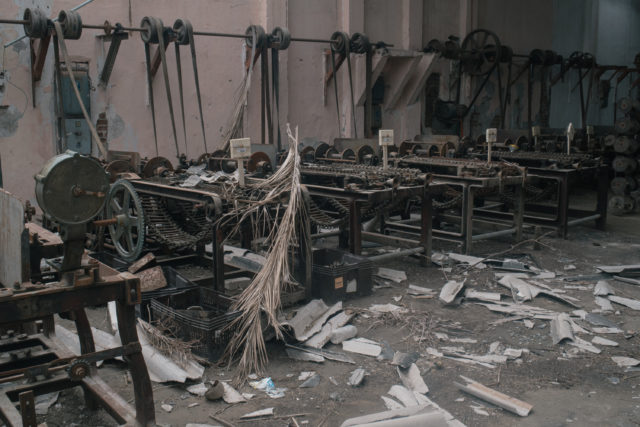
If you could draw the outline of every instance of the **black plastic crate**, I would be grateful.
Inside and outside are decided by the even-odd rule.
[[[186,341],[197,341],[192,349],[195,354],[213,361],[220,358],[234,332],[228,325],[240,315],[239,311],[228,311],[233,300],[209,288],[199,287],[165,298],[164,303],[156,299],[151,300],[150,304],[152,320],[161,322],[169,320],[172,328],[179,339]]]
[[[126,261],[121,259],[110,253],[106,252],[95,252],[89,254],[90,257],[98,261],[119,272],[123,272],[127,270],[130,264]]]
[[[372,294],[372,285],[373,263],[365,257],[356,255],[340,250],[326,248],[313,251],[313,268],[312,293],[314,297],[321,298],[327,302],[335,302],[354,296],[364,296]]]

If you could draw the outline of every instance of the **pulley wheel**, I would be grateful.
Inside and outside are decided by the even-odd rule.
[[[149,178],[157,175],[159,170],[174,171],[174,168],[170,161],[166,157],[158,156],[160,157],[155,157],[146,162],[141,175],[145,178]]]
[[[47,36],[48,30],[48,19],[44,12],[40,9],[36,8],[32,9],[30,8],[26,8],[23,14],[23,20],[28,21],[23,27],[25,34],[26,35],[31,38],[39,38],[41,39]]]
[[[257,170],[260,163],[262,162],[263,168],[265,164],[268,164],[270,170],[271,161],[269,157],[266,153],[262,152],[254,152],[250,157],[247,163],[246,168],[249,173],[253,173]],[[264,169],[263,172],[267,172]]]
[[[86,223],[97,215],[103,209],[106,194],[109,190],[109,182],[108,177],[102,165],[96,159],[80,155],[72,151],[68,151],[49,160],[35,177],[36,183],[35,192],[40,208],[55,221],[64,224],[79,224]]]
[[[284,27],[275,27],[272,32],[270,36],[270,47],[279,50],[284,50],[288,48],[291,42],[291,35],[288,29]]]
[[[210,163],[209,167],[210,167],[212,171],[221,171],[222,169],[222,165],[223,159],[228,158],[227,153],[223,150],[217,150],[210,154]]]
[[[140,27],[144,30],[140,32],[141,38],[145,43],[157,44],[159,42],[158,33],[158,28],[163,35],[164,31],[163,23],[160,19],[153,17],[146,16],[141,20]]]
[[[175,34],[176,38],[176,42],[181,45],[186,45],[190,44],[190,39],[189,35],[193,30],[192,25],[189,20],[185,19],[177,19],[173,25],[173,30]]]
[[[258,25],[251,25],[246,29],[245,34],[246,45],[251,49],[254,45],[254,40],[256,41],[255,46],[256,50],[262,49],[268,41],[265,31],[263,27]]]
[[[63,31],[63,35],[65,39],[76,40],[80,38],[82,33],[82,21],[81,17],[77,11],[71,11],[61,10],[58,16],[58,21],[62,27]]]
[[[485,75],[492,71],[501,60],[501,56],[502,52],[500,40],[494,32],[483,29],[478,29],[469,33],[463,41],[461,48],[462,52],[463,70],[465,73],[476,76],[480,76]]]
[[[123,160],[122,159],[112,161],[105,166],[105,170],[109,175],[109,179],[111,183],[115,182],[119,177],[119,175],[123,173],[134,172],[134,170],[128,160]]]
[[[142,203],[134,188],[131,183],[126,180],[119,180],[112,185],[107,198],[105,212],[105,219],[117,218],[117,223],[108,226],[109,234],[113,244],[117,252],[122,259],[131,262],[135,261],[140,255],[143,248],[145,237],[145,221]]]

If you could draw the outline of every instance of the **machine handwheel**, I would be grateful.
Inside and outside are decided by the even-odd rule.
[[[145,228],[144,213],[142,203],[131,183],[125,180],[119,180],[111,186],[106,202],[105,218],[117,218],[117,223],[108,226],[110,236],[118,254],[123,259],[131,262],[136,260],[140,255],[143,248],[145,237]]]

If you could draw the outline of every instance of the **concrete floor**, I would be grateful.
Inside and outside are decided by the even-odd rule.
[[[413,299],[405,293],[408,285],[413,284],[439,290],[448,279],[467,279],[467,286],[492,292],[505,291],[496,284],[493,271],[474,269],[465,274],[459,265],[448,274],[436,267],[424,268],[415,259],[405,258],[384,266],[407,271],[408,281],[377,290],[369,297],[345,301],[345,306],[360,310],[374,303],[395,303],[410,310],[406,316],[380,318],[356,316],[354,322],[361,336],[378,341],[385,340],[397,351],[417,351],[422,354],[417,363],[430,390],[429,397],[468,426],[636,426],[640,424],[640,372],[625,372],[610,359],[615,355],[640,357],[640,317],[631,309],[614,304],[617,312],[605,315],[627,333],[603,336],[619,343],[619,347],[601,347],[601,354],[581,353],[572,358],[565,357],[572,347],[566,344],[553,345],[549,332],[549,321],[536,320],[533,328],[528,330],[520,320],[493,325],[504,317],[476,304],[465,302],[461,306],[445,307],[437,299]],[[256,397],[244,404],[230,405],[189,395],[182,384],[153,384],[158,424],[180,426],[189,422],[217,424],[207,416],[213,413],[235,425],[286,426],[291,420],[287,418],[242,423],[239,416],[264,407],[274,407],[276,415],[297,414],[296,421],[301,425],[339,426],[346,418],[386,410],[381,397],[392,385],[400,383],[395,367],[371,357],[353,355],[357,366],[329,361],[319,364],[288,360],[281,343],[272,342],[268,345],[270,361],[263,374],[272,378],[277,387],[287,387],[284,399],[272,399],[246,385],[239,388],[241,392],[256,393]],[[561,277],[571,275],[594,274],[596,265],[640,263],[640,214],[622,217],[610,216],[606,231],[595,230],[590,224],[571,228],[568,240],[545,238],[543,249],[535,250],[530,244],[520,246],[508,255],[557,273],[559,277],[546,283],[577,299],[580,307],[587,311],[596,309],[592,289],[595,281],[571,282],[586,289],[566,289]],[[426,348],[447,345],[462,345],[468,353],[485,354],[494,340],[515,348],[527,348],[531,353],[494,369],[464,364],[448,359],[434,359],[426,353]],[[67,425],[112,425],[112,421],[102,412],[91,413],[83,409],[79,391],[65,392],[47,415],[39,418],[50,426]],[[531,404],[535,407],[529,416],[522,418],[459,391],[453,384],[463,375]],[[133,396],[121,364],[109,361],[100,370],[101,375],[128,400]],[[474,255],[482,256],[508,249],[512,243],[505,239],[476,244]],[[296,378],[301,371],[317,371],[322,379],[316,388],[300,389]],[[347,375],[359,365],[369,373],[363,386],[354,389],[346,384]],[[617,295],[640,299],[640,287],[609,280]],[[539,296],[527,304],[569,313],[573,308]],[[438,341],[434,332],[444,332],[452,336],[474,338],[477,344],[452,344]],[[213,366],[206,369],[206,380],[231,379],[233,371]],[[104,309],[94,309],[91,314],[92,319],[105,321]],[[446,251],[456,248],[436,242],[436,250]],[[159,408],[165,402],[175,406],[169,414]],[[471,406],[478,406],[489,415],[477,414]],[[565,271],[566,264],[575,264],[576,270]],[[583,335],[589,342],[594,335]],[[337,392],[337,401],[329,396]],[[328,380],[334,377],[338,386]],[[402,296],[398,303],[392,298]],[[193,402],[200,405],[189,408]]]

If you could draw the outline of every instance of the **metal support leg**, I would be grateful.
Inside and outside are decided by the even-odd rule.
[[[513,224],[513,228],[515,228],[515,238],[517,242],[522,241],[523,227],[523,221],[525,205],[524,194],[523,187],[520,185],[516,185],[515,192],[514,209]]]
[[[23,427],[37,427],[37,423],[35,409],[34,394],[35,393],[31,390],[19,393],[20,410],[22,418],[22,423]]]
[[[128,364],[134,388],[136,415],[136,420],[143,426],[148,426],[155,425],[155,417],[153,396],[153,392],[149,376],[142,352],[126,355],[125,360]],[[135,305],[128,305],[121,301],[117,301],[116,307],[120,339],[123,346],[132,343],[138,342],[137,329],[136,331]]]
[[[84,309],[81,309],[73,311],[73,318],[75,323],[80,345],[81,354],[92,353],[96,351],[90,324]],[[90,393],[85,392],[84,395],[86,406],[91,410],[96,410],[100,407],[98,403]],[[92,366],[92,369],[95,369],[95,362]]]
[[[350,252],[357,255],[361,254],[362,245],[360,209],[360,206],[356,200],[349,200],[349,211],[350,209],[349,218],[350,223],[349,232],[349,244]]]
[[[421,243],[424,248],[424,256],[422,259],[422,265],[429,266],[431,262],[432,242],[432,197],[428,190],[422,195],[421,212]]]
[[[559,200],[558,211],[559,224],[558,227],[558,236],[564,239],[567,239],[568,229],[568,215],[569,205],[568,176],[564,174],[558,183]]]
[[[213,228],[212,250],[212,254],[214,285],[215,290],[219,292],[224,292],[225,287],[224,268],[224,254],[222,230],[215,224]]]
[[[606,225],[607,213],[607,204],[609,183],[608,180],[608,168],[604,166],[599,166],[597,173],[597,205],[596,210],[600,217],[596,221],[596,225],[597,229],[601,230],[605,230]]]
[[[472,248],[473,234],[473,216],[474,194],[472,186],[464,185],[463,190],[462,211],[461,215],[462,227],[462,240],[463,238],[462,250],[465,254],[469,254]]]

